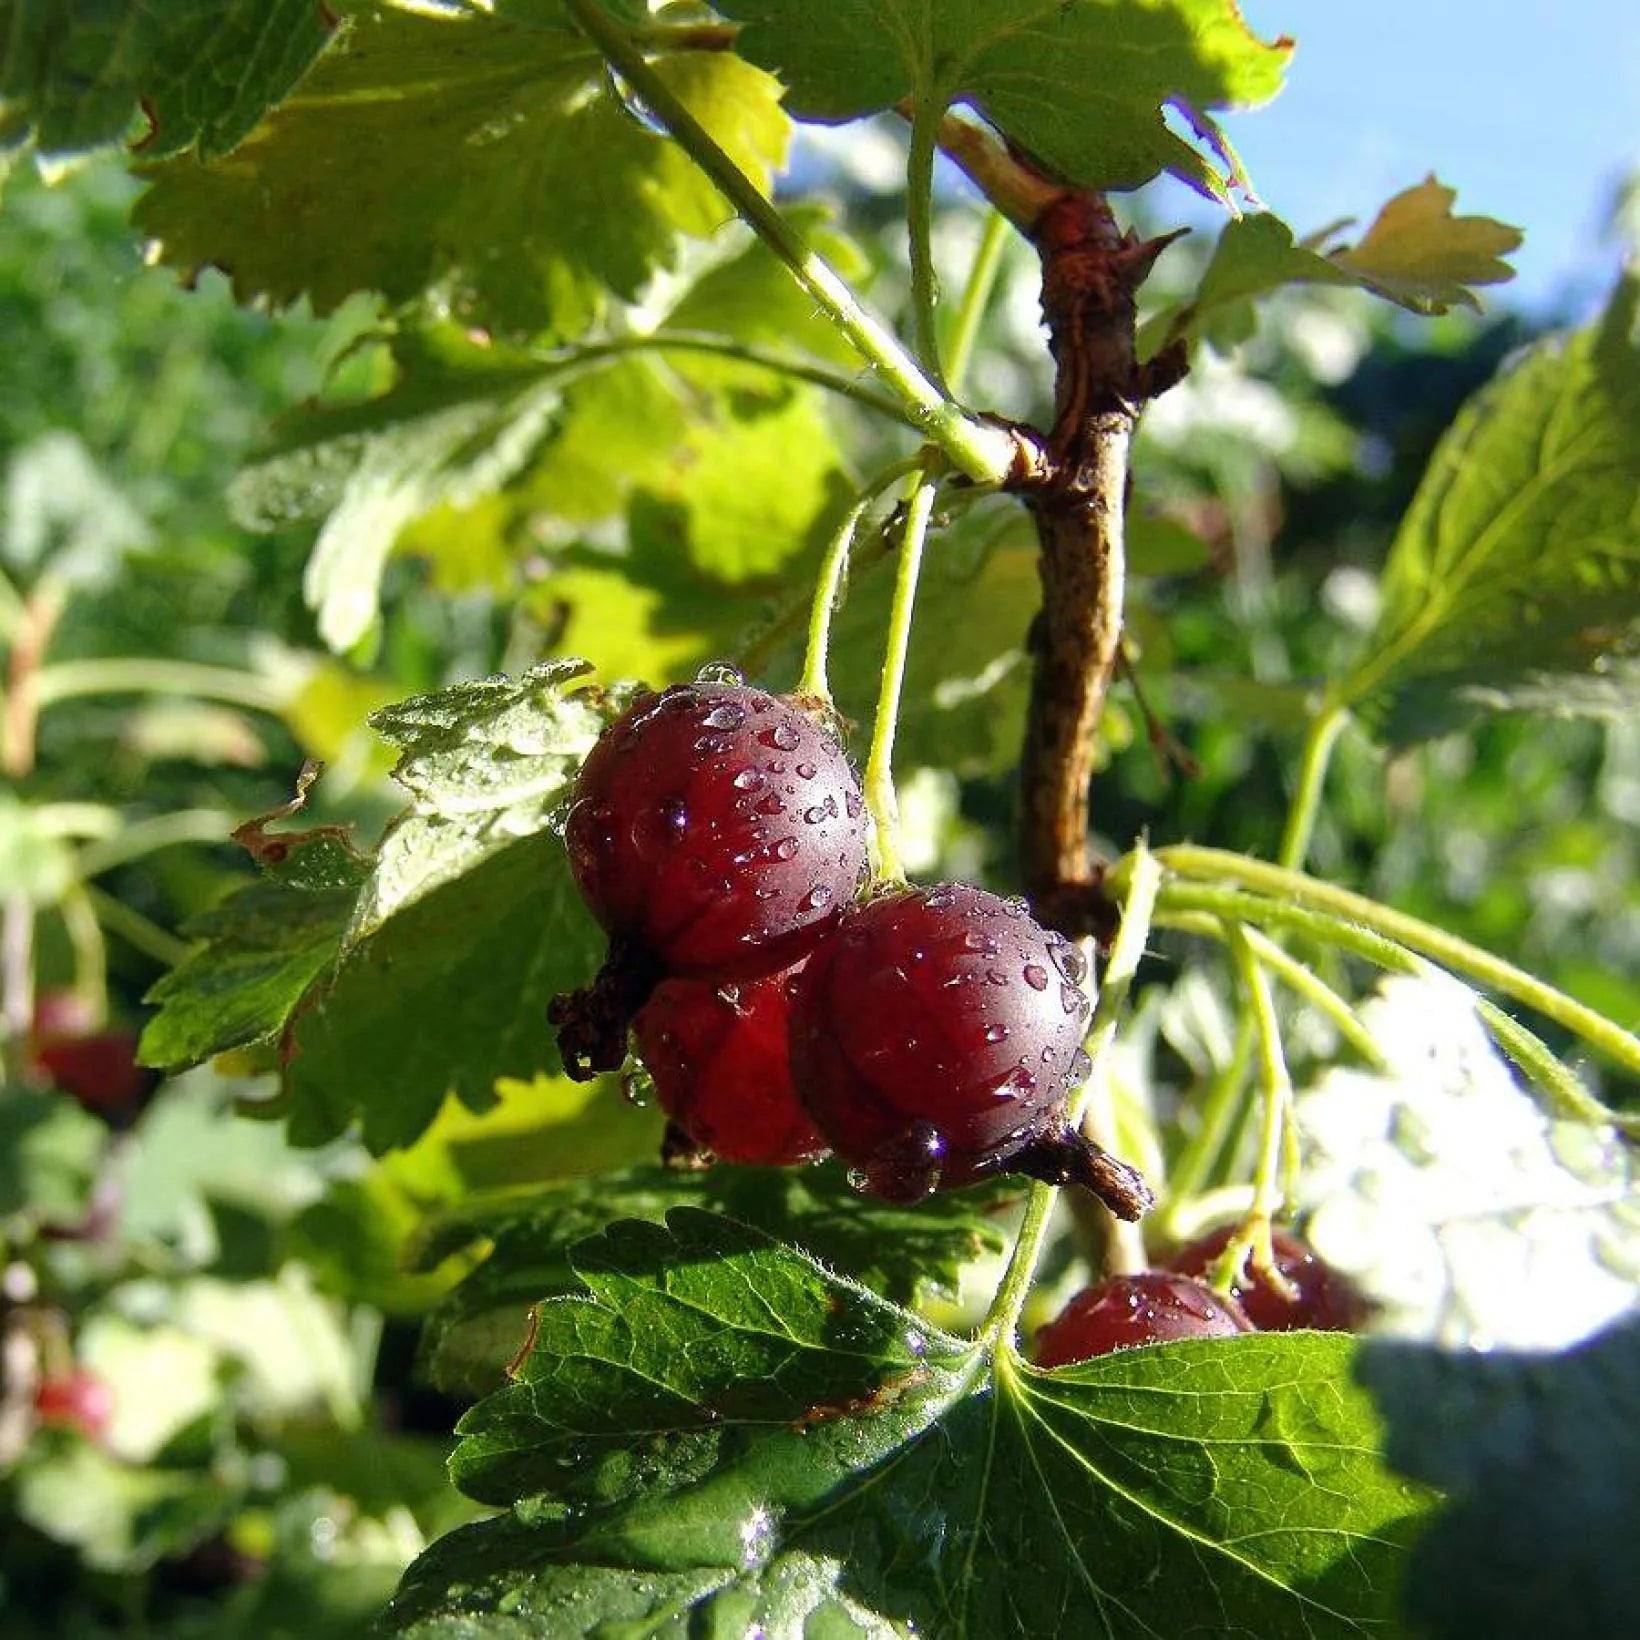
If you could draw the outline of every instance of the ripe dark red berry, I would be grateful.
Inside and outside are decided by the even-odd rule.
[[[1272,1236],[1275,1268],[1297,1287],[1297,1297],[1290,1299],[1246,1270],[1231,1289],[1251,1323],[1260,1330],[1357,1330],[1369,1318],[1371,1306],[1363,1294],[1343,1275],[1327,1266],[1307,1243],[1285,1230],[1275,1229]],[[1228,1225],[1184,1247],[1169,1262],[1169,1268],[1190,1276],[1205,1277],[1226,1249],[1236,1227]]]
[[[33,1026],[26,1045],[27,1070],[32,1077],[74,1097],[82,1106],[116,1127],[126,1127],[142,1112],[161,1080],[159,1073],[137,1064],[137,1036],[119,1028],[99,1029],[94,1013],[77,993],[65,990],[47,990],[36,1001]]]
[[[853,899],[868,873],[867,824],[859,785],[841,747],[812,717],[779,699],[744,685],[702,681],[642,696],[604,732],[579,773],[566,823],[565,841],[576,882],[593,913],[612,937],[611,961],[592,991],[561,1000],[554,1012],[567,1069],[580,1076],[619,1065],[627,1022],[662,975],[678,975],[717,981],[755,978],[801,960]]]
[[[792,970],[755,980],[719,985],[673,978],[659,986],[633,1022],[638,1050],[654,1084],[659,1105],[693,1144],[725,1161],[753,1165],[790,1165],[820,1157],[827,1148],[793,1093],[789,1068],[788,1035]]]
[[[1252,1330],[1252,1325],[1237,1305],[1193,1278],[1170,1272],[1149,1272],[1111,1278],[1076,1295],[1057,1318],[1038,1332],[1034,1354],[1038,1366],[1050,1368],[1141,1345],[1187,1339],[1225,1336]]]
[[[113,1396],[109,1384],[96,1373],[81,1367],[74,1367],[62,1373],[44,1378],[36,1390],[35,1413],[40,1423],[47,1426],[74,1428],[90,1440],[99,1440],[105,1435],[113,1416]]]
[[[897,892],[852,911],[809,961],[796,984],[792,1023],[793,1085],[819,1130],[874,1194],[904,1201],[1004,1170],[1087,1184],[1126,1217],[1138,1217],[1150,1195],[1133,1171],[1065,1129],[1066,1094],[1089,1070],[1082,1043],[1089,1016],[1086,961],[1077,947],[1038,926],[1020,905],[963,884]]]

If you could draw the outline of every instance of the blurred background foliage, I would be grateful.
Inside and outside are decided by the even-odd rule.
[[[20,167],[0,200],[0,560],[23,588],[48,571],[69,588],[53,662],[144,661],[137,687],[69,692],[43,709],[30,801],[107,806],[140,842],[87,862],[87,898],[46,907],[38,927],[41,988],[85,987],[106,955],[109,1013],[124,1026],[141,1021],[143,994],[186,946],[186,927],[250,872],[227,830],[288,800],[304,757],[327,761],[312,813],[353,823],[368,843],[398,805],[365,713],[413,692],[570,652],[656,683],[738,655],[779,685],[792,681],[807,566],[846,481],[896,454],[852,407],[781,395],[738,375],[710,381],[636,358],[574,389],[602,400],[493,495],[438,504],[403,530],[387,570],[384,622],[343,658],[323,654],[300,588],[314,529],[300,518],[248,534],[242,469],[289,441],[307,399],[342,407],[387,385],[405,348],[461,346],[437,314],[407,326],[357,298],[326,320],[243,310],[213,274],[189,290],[141,262],[124,171],[97,162],[47,184]],[[235,1110],[264,1089],[253,1054],[169,1082],[116,1132],[60,1090],[9,1094],[0,1113],[0,1198],[8,1400],[0,1416],[0,1634],[314,1635],[357,1632],[420,1545],[463,1517],[441,1463],[455,1405],[424,1388],[415,1370],[417,1318],[463,1266],[406,1275],[403,1248],[428,1211],[486,1188],[651,1156],[656,1119],[559,1082],[512,1085],[483,1117],[452,1107],[415,1147],[374,1162],[351,1140],[304,1152]],[[1307,686],[1358,649],[1375,616],[1376,571],[1432,446],[1459,406],[1531,332],[1509,312],[1418,321],[1347,292],[1285,293],[1155,408],[1140,443],[1131,642],[1144,699],[1180,752],[1157,746],[1132,688],[1112,700],[1095,823],[1112,854],[1141,832],[1270,854],[1284,822]],[[1502,718],[1391,756],[1352,732],[1338,752],[1311,869],[1478,940],[1625,1023],[1640,1020],[1640,727]],[[954,521],[932,556],[918,624],[902,771],[914,868],[1011,882],[1012,773],[1026,676],[1019,648],[1036,596],[1030,537],[1012,507],[985,502]],[[883,135],[808,144],[794,175],[845,197],[858,239],[833,251],[874,272],[873,299],[893,313],[905,300],[900,202],[882,191]],[[1014,246],[991,313],[971,396],[1012,414],[1040,415],[1047,390],[1033,258]],[[17,1361],[38,1374],[81,1362],[115,1387],[102,1439],[36,1426],[18,1405]],[[844,710],[868,722],[888,577],[862,570],[838,630],[835,665]],[[811,452],[782,519],[734,518],[736,470],[784,460],[795,439]],[[938,257],[953,282],[973,257],[978,213],[953,192],[937,226]],[[1176,1007],[1149,1075],[1180,1093],[1204,1072]],[[717,391],[766,401],[699,449],[691,413]],[[1154,295],[1187,292],[1208,248],[1188,240],[1162,260]],[[727,278],[715,301],[764,300],[752,266]],[[655,450],[650,416],[677,416],[677,459]],[[0,791],[0,853],[26,843]],[[1162,963],[1153,981],[1159,1007],[1189,976]]]

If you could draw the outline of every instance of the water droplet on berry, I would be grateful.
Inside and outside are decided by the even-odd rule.
[[[851,1189],[857,1192],[864,1192],[869,1188],[870,1180],[865,1170],[858,1168],[850,1168],[846,1175],[846,1180]]]
[[[1011,917],[1021,917],[1026,915],[1028,910],[1027,904],[1023,897],[1017,896],[1012,896],[1007,898],[1002,902],[1005,913]]]
[[[800,746],[802,737],[794,724],[783,722],[771,728],[760,731],[758,737],[764,744],[783,751],[794,751]]]
[[[988,969],[986,973],[986,982],[993,986],[1005,986],[1008,982],[1006,973],[997,969]]]
[[[812,911],[821,909],[831,902],[833,895],[831,890],[823,885],[817,885],[804,896],[798,909],[805,911]]]
[[[704,726],[714,729],[732,731],[740,728],[745,721],[746,713],[743,707],[733,702],[724,702],[715,706],[703,719]]]
[[[850,819],[858,819],[864,811],[864,806],[862,797],[852,789],[845,793],[845,801],[846,813]]]
[[[771,793],[761,799],[755,806],[756,812],[766,816],[776,816],[785,812],[785,803],[779,795]]]
[[[1067,983],[1061,985],[1061,1001],[1064,1012],[1068,1015],[1075,1015],[1086,1011],[1089,1006],[1087,999],[1083,992],[1074,985]]]
[[[1038,1085],[1038,1079],[1034,1073],[1021,1065],[1012,1070],[1007,1079],[1007,1086],[1021,1094],[1028,1094],[1035,1091]]]
[[[1028,985],[1038,991],[1045,991],[1049,984],[1049,976],[1046,970],[1038,964],[1028,962],[1023,969],[1023,977]]]
[[[813,825],[837,816],[838,810],[834,796],[828,795],[823,803],[809,808],[804,813],[804,821]]]
[[[707,663],[700,668],[696,676],[696,683],[711,685],[713,684],[739,688],[745,684],[744,674],[735,666],[725,663]]]
[[[996,1023],[988,1026],[983,1033],[986,1043],[996,1044],[1005,1041],[1009,1034],[1008,1028],[1005,1024]]]
[[[815,778],[818,772],[816,765],[807,761],[803,761],[796,764],[795,771],[799,777],[806,780]]]
[[[956,896],[951,890],[944,888],[938,888],[931,891],[925,896],[924,903],[928,910],[941,911],[950,908],[955,902]]]
[[[1085,955],[1076,945],[1057,937],[1050,942],[1050,955],[1055,965],[1066,981],[1079,987],[1087,978],[1088,964]]]
[[[1000,948],[995,938],[978,930],[969,930],[964,935],[962,943],[965,949],[972,952],[993,956],[999,953]]]
[[[738,772],[733,778],[732,783],[735,788],[742,791],[750,791],[755,789],[763,783],[763,776],[755,769],[748,768]]]
[[[796,857],[801,847],[799,840],[794,836],[787,836],[779,840],[773,845],[772,852],[774,858],[781,861],[788,861]]]
[[[1078,1048],[1071,1061],[1067,1074],[1067,1085],[1076,1086],[1086,1080],[1093,1068],[1091,1059],[1083,1049]]]

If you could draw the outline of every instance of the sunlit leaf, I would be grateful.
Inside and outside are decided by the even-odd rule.
[[[1166,169],[1214,196],[1245,180],[1211,113],[1265,102],[1279,90],[1292,42],[1257,39],[1228,0],[1163,0],[1140,7],[1099,1],[1071,6],[1048,0],[954,0],[933,7],[915,0],[838,0],[819,8],[803,0],[727,0],[718,9],[745,23],[737,48],[780,75],[790,89],[787,105],[801,118],[835,122],[878,112],[902,101],[970,104],[1039,161],[1077,184],[1099,188],[1134,189]],[[1163,109],[1175,110],[1200,139],[1199,148],[1168,128]]]

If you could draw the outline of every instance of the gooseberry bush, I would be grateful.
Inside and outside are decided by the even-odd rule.
[[[175,1633],[311,1633],[272,1605],[294,1532],[311,1563],[343,1542],[397,1587],[342,1569],[338,1625],[416,1636],[1619,1633],[1632,1620],[1634,1497],[1600,1476],[1635,1457],[1633,1317],[1556,1356],[1437,1349],[1500,1342],[1496,1322],[1452,1323],[1420,1295],[1457,1282],[1465,1223],[1503,1220],[1503,1309],[1555,1308],[1564,1269],[1597,1271],[1576,1337],[1628,1311],[1640,1262],[1632,990],[1552,980],[1372,883],[1332,822],[1431,743],[1549,719],[1617,723],[1634,710],[1640,599],[1640,283],[1625,275],[1597,319],[1513,354],[1441,436],[1371,584],[1370,615],[1285,674],[1215,625],[1206,667],[1180,664],[1190,622],[1261,597],[1233,461],[1206,493],[1156,429],[1202,378],[1309,304],[1370,300],[1429,320],[1477,305],[1519,239],[1429,176],[1354,224],[1301,233],[1258,198],[1221,123],[1279,94],[1293,46],[1257,36],[1229,0],[678,0],[0,0],[0,164],[59,173],[110,147],[138,180],[131,234],[160,266],[325,361],[231,480],[237,535],[184,555],[122,613],[195,595],[206,566],[263,608],[302,600],[303,648],[239,642],[232,597],[165,625],[165,653],[122,657],[119,620],[75,626],[107,591],[108,540],[50,510],[75,489],[30,446],[44,533],[12,524],[0,579],[4,1068],[5,1353],[0,1452],[18,1543],[49,1539],[138,1588],[209,1592]],[[136,816],[140,787],[73,786],[74,704],[135,695],[186,704],[183,752],[205,765],[213,709],[259,716],[284,789]],[[221,1210],[213,1263],[172,1268],[185,1237],[139,1239],[115,1186],[168,1190],[163,1134],[195,1086],[305,1173],[248,1252]],[[142,1447],[119,1370],[214,1303],[221,1398]],[[181,938],[94,881],[159,851],[231,843],[253,871],[195,886]],[[272,1295],[345,1366],[282,1395],[263,1335]],[[145,1030],[110,1015],[109,940],[148,963]],[[849,178],[863,143],[903,157],[903,216]],[[1503,1136],[1504,1198],[1427,1164]],[[1516,1221],[1543,1206],[1589,1227],[1555,1265]],[[1278,757],[1209,766],[1224,722]],[[1412,1049],[1384,1023],[1405,996],[1430,1017]],[[1402,1226],[1426,1230],[1453,1270],[1411,1257]],[[1339,424],[1314,400],[1317,463]],[[1042,329],[1007,324],[1026,288]]]

